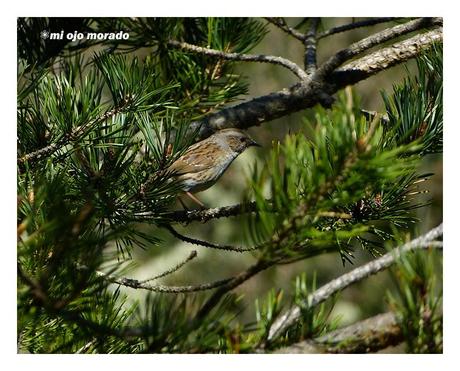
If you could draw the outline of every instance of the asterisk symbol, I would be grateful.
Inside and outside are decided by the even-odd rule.
[[[48,39],[50,34],[49,31],[45,30],[43,30],[42,32],[41,30],[40,37],[43,39]]]

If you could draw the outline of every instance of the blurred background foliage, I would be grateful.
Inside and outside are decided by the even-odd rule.
[[[179,113],[189,120],[197,119],[223,105],[230,105],[292,85],[295,81],[291,73],[274,65],[258,63],[238,63],[229,70],[215,68],[212,72],[226,77],[224,82],[216,78],[215,85],[202,86],[200,80],[194,81],[187,70],[197,64],[207,63],[205,56],[175,53],[148,45],[140,49],[135,43],[143,41],[134,38],[122,57],[135,63],[133,58],[138,57],[147,70],[156,63],[163,63],[164,75],[158,77],[158,81],[145,81],[145,75],[136,78],[144,83],[146,91],[155,85],[155,93],[136,106],[148,105],[159,95],[167,98],[169,89],[180,95],[185,108],[189,105],[191,110]],[[128,277],[141,280],[159,273],[183,260],[193,250],[198,250],[199,258],[190,262],[180,271],[161,279],[159,283],[167,285],[197,284],[235,275],[255,262],[254,256],[197,247],[178,240],[161,228],[155,231],[155,239],[160,240],[163,247],[134,248],[125,264]],[[344,262],[335,254],[325,254],[291,264],[278,266],[262,272],[235,289],[236,296],[242,296],[237,303],[240,322],[254,322],[264,315],[263,309],[256,310],[253,302],[268,297],[267,301],[276,302],[276,294],[272,288],[282,289],[285,301],[295,301],[299,291],[305,290],[312,279],[317,287],[373,258],[367,250],[356,248],[353,263]],[[244,197],[255,166],[262,168],[275,142],[306,127],[306,122],[315,124],[321,108],[314,108],[277,119],[247,130],[263,149],[250,149],[238,157],[218,183],[199,195],[208,208],[240,203]],[[355,284],[336,297],[333,306],[323,307],[320,315],[331,318],[331,328],[352,323],[385,311],[397,305],[397,293],[405,290],[393,279],[394,273],[387,271]],[[391,95],[395,84],[399,84],[409,75],[414,75],[417,69],[415,60],[406,64],[392,68],[341,92],[342,100],[351,104],[356,108],[385,113],[385,102],[381,92]],[[418,219],[415,234],[423,233],[442,222],[442,154],[426,155],[418,172],[435,174],[423,186],[429,192],[420,196],[423,201],[429,201],[428,206],[414,210]],[[303,65],[304,54],[301,45],[271,24],[261,28],[259,23],[247,24],[260,38],[254,41],[255,48],[240,43],[240,49],[234,51],[279,55]],[[232,217],[178,227],[177,231],[199,239],[238,246],[248,243],[248,237],[242,230],[243,217]],[[318,65],[337,51],[372,33],[388,27],[386,23],[335,35],[318,45]],[[85,106],[84,112],[90,112],[109,100],[120,103],[125,95],[122,89],[131,90],[121,81],[109,81],[110,91],[100,89],[100,102],[74,102]],[[145,291],[119,286],[116,292],[127,296],[122,308],[130,308],[132,303],[151,300]],[[183,65],[183,76],[174,76],[183,83],[178,93],[174,86],[161,88],[169,78],[168,65]],[[128,24],[134,29],[137,24],[135,20],[98,19],[101,30],[117,30]],[[99,56],[97,62],[103,71],[105,64],[103,46],[96,44],[84,50],[80,57],[89,61],[96,52]],[[87,20],[73,20],[52,26],[57,28],[85,30],[93,25]],[[320,26],[324,29],[350,22],[351,18],[323,18]],[[155,40],[180,34],[184,31],[179,26],[169,29],[170,34],[150,29]],[[32,50],[19,49],[19,57],[44,63]],[[222,36],[221,44],[208,45],[219,50],[234,33],[229,23],[227,35]],[[309,328],[316,335],[322,334],[325,329],[314,325],[315,318],[310,318]],[[18,27],[35,38],[25,21],[19,20]],[[86,83],[89,88],[99,89],[89,73]],[[140,224],[139,230],[147,234],[153,226]],[[292,25],[298,24],[302,18],[286,19]],[[79,47],[70,45],[69,53],[77,53]],[[192,32],[188,43],[203,42],[203,40],[194,40]],[[232,74],[245,76],[245,78],[232,80]],[[442,271],[438,260],[434,269],[438,272]],[[189,27],[204,27],[209,25],[197,23]],[[417,351],[417,345],[410,344],[410,350]],[[59,53],[59,50],[44,50],[48,53]],[[114,255],[118,247],[114,242],[112,248]],[[107,297],[107,302],[99,305],[113,305]],[[132,351],[136,351],[137,345],[131,343]],[[179,147],[186,148],[186,143],[178,143]],[[386,292],[391,292],[391,300],[387,298]],[[202,22],[217,22],[211,19]],[[75,92],[68,91],[73,98]],[[304,281],[298,281],[302,274]],[[58,68],[56,63],[50,68]],[[69,105],[68,110],[76,109]],[[177,202],[175,208],[181,208]],[[110,255],[110,249],[104,253]],[[31,43],[40,42],[34,39]]]

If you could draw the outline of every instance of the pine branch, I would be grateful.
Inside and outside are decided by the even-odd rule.
[[[203,316],[211,310],[227,292],[235,288],[259,272],[277,264],[282,264],[286,261],[292,260],[292,258],[287,258],[282,252],[284,246],[289,239],[290,235],[295,235],[298,227],[298,222],[304,219],[309,209],[309,204],[316,204],[335,187],[350,169],[351,165],[355,160],[355,156],[350,155],[343,161],[340,174],[334,176],[330,176],[322,185],[313,198],[299,204],[294,212],[290,217],[289,222],[284,224],[282,229],[276,233],[267,241],[256,247],[263,251],[267,246],[275,254],[268,254],[269,257],[262,255],[257,262],[246,270],[242,272],[214,293],[201,309],[198,316]],[[312,249],[305,254],[301,254],[304,259],[321,253],[331,252],[329,248],[322,247],[320,250]],[[297,243],[297,248],[302,248],[303,241]],[[281,251],[281,255],[276,253]]]
[[[98,334],[119,336],[119,334],[110,327],[100,324],[84,317],[79,311],[65,308],[70,300],[64,299],[55,300],[51,298],[41,284],[30,277],[26,275],[19,263],[17,265],[18,277],[29,287],[32,300],[40,307],[42,307],[52,316],[59,316],[65,320],[76,324],[81,327],[92,331]]]
[[[63,147],[77,141],[88,132],[94,128],[98,124],[105,121],[119,113],[130,103],[130,99],[126,98],[121,105],[112,109],[106,112],[98,118],[78,127],[74,128],[71,133],[64,135],[60,140],[45,147],[30,153],[26,154],[16,160],[18,163],[22,163],[33,160],[37,160],[46,156],[49,156]]]
[[[229,53],[222,51],[198,46],[187,43],[174,40],[168,41],[168,45],[175,48],[186,51],[205,55],[207,56],[221,58],[226,60],[251,62],[268,63],[280,65],[288,69],[292,72],[302,81],[308,80],[308,75],[295,63],[285,58],[276,56],[266,55],[257,55],[237,53]]]
[[[320,39],[339,33],[359,28],[371,26],[383,23],[395,21],[401,19],[400,17],[380,17],[378,18],[373,18],[361,21],[351,23],[331,28],[331,29],[322,32],[318,34],[318,39]]]
[[[163,216],[167,219],[179,223],[189,224],[196,221],[205,223],[211,220],[230,217],[237,216],[258,211],[257,204],[255,201],[214,208],[187,210],[179,210],[164,214]],[[319,217],[325,217],[343,219],[349,219],[353,216],[346,213],[327,211],[320,211],[314,216]],[[147,214],[142,214],[142,216],[146,217],[150,216]],[[270,200],[266,200],[268,205],[271,201]]]
[[[324,100],[324,94],[331,95],[348,85],[355,84],[377,73],[416,57],[429,48],[436,42],[442,42],[443,36],[441,27],[432,31],[418,35],[380,50],[344,66],[325,77],[325,81],[321,82],[316,81],[306,85],[296,84],[286,89],[268,94],[221,110],[207,116],[201,120],[192,122],[190,126],[191,131],[198,131],[198,138],[204,138],[211,135],[214,131],[230,127],[246,129],[304,109],[309,108]]]
[[[374,352],[401,343],[404,339],[396,314],[392,312],[388,312],[371,317],[348,326],[331,332],[319,337],[309,340],[305,340],[295,344],[277,350],[273,353],[282,354],[307,354],[330,353],[365,353]]]
[[[344,289],[354,283],[362,280],[387,268],[396,262],[401,255],[413,250],[421,248],[428,248],[432,247],[441,248],[443,243],[435,240],[444,234],[442,224],[427,233],[393,250],[379,258],[355,269],[331,281],[311,294],[306,300],[309,306],[313,307],[326,300],[336,293]],[[268,338],[269,342],[278,336],[300,318],[301,314],[300,308],[296,306],[288,311],[272,324]]]
[[[244,203],[214,208],[190,210],[184,210],[174,211],[170,213],[164,215],[165,219],[172,220],[175,222],[188,224],[194,221],[198,221],[204,223],[208,222],[209,220],[223,218],[240,215],[244,213],[251,213],[257,211],[257,206],[256,202],[251,202],[247,203]]]

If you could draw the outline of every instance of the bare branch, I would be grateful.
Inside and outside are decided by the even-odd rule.
[[[309,306],[313,307],[328,299],[333,295],[354,283],[362,280],[387,268],[397,261],[401,255],[413,250],[420,248],[427,248],[432,247],[441,248],[443,243],[435,240],[441,236],[443,232],[442,224],[427,233],[393,250],[379,258],[355,269],[331,281],[309,295],[306,301]],[[297,306],[291,309],[274,322],[270,330],[268,341],[272,340],[278,336],[300,318],[301,312],[300,308]]]
[[[306,35],[298,31],[294,28],[288,26],[283,18],[282,18],[265,17],[266,20],[282,30],[283,31],[292,36],[300,41],[304,42]]]
[[[392,346],[399,344],[403,340],[403,336],[396,314],[392,312],[383,313],[329,333],[311,340],[306,340],[277,350],[273,353],[286,354],[304,354],[327,353],[365,353],[374,352]]]
[[[431,47],[433,43],[442,41],[443,37],[442,28],[438,28],[431,31],[416,36],[382,49],[349,63],[333,72],[331,79],[340,86],[349,85],[365,79],[373,75],[419,55],[424,50]]]
[[[346,48],[341,50],[331,57],[318,69],[316,78],[320,80],[324,78],[345,62],[371,48],[382,43],[421,29],[438,25],[442,25],[442,19],[438,18],[420,18],[409,22],[386,29],[370,36],[355,43]]]
[[[206,55],[212,57],[218,57],[227,60],[240,61],[253,62],[268,63],[280,65],[288,69],[292,72],[302,81],[307,80],[308,76],[303,69],[293,62],[283,57],[267,55],[258,55],[235,53],[227,53],[223,51],[193,45],[185,42],[181,42],[174,40],[170,40],[168,43],[169,46],[186,51]]]
[[[318,34],[318,40],[329,36],[335,34],[351,30],[358,28],[371,26],[383,23],[394,21],[401,19],[400,17],[381,17],[377,18],[373,18],[361,21],[351,23],[335,27],[325,31]]]

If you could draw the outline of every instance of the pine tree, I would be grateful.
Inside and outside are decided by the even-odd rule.
[[[17,174],[18,204],[18,351],[38,353],[148,353],[369,352],[404,342],[408,352],[442,352],[442,309],[439,272],[442,225],[407,244],[407,236],[419,233],[422,226],[416,213],[430,204],[421,196],[432,175],[421,171],[421,163],[431,155],[443,153],[442,20],[437,18],[401,19],[373,18],[327,29],[322,19],[306,18],[299,23],[279,18],[98,18],[94,19],[20,18],[18,22]],[[238,205],[188,210],[177,206],[181,186],[167,169],[191,144],[224,127],[249,128],[299,111],[303,122],[265,152],[262,167],[253,166],[244,197]],[[353,264],[357,248],[368,252],[376,259],[318,288],[314,274],[298,276],[290,293],[277,287],[251,305],[257,320],[248,322],[241,317],[241,299],[231,291],[265,270],[331,253],[345,264]],[[329,315],[340,290],[391,265],[396,289],[387,294],[391,311],[380,317],[379,327],[372,321],[353,325],[354,333]],[[175,274],[207,248],[252,256],[252,265],[233,276],[175,286],[156,284],[157,279]],[[197,250],[153,277],[142,280],[132,279],[125,264],[136,250],[169,249],[165,235],[196,246]],[[415,57],[415,70],[407,69],[407,77],[382,94],[383,112],[366,111],[349,86]],[[291,87],[241,102],[249,91],[250,78],[239,71],[243,62],[275,64],[288,70],[298,80]],[[192,223],[201,221],[203,230],[222,217],[233,217],[248,237],[245,247],[191,238],[187,232]],[[249,53],[265,38],[282,30],[305,50],[304,67],[282,57]],[[323,40],[341,32],[387,23],[386,28],[348,46],[317,66],[316,50]],[[50,40],[48,34],[74,31],[110,34],[114,29],[130,33],[128,39]],[[131,301],[125,286],[143,293],[144,300]],[[409,254],[420,247],[431,250]]]

